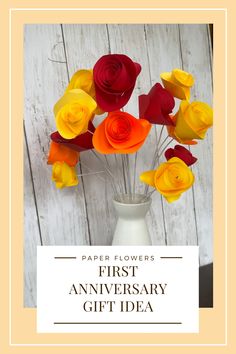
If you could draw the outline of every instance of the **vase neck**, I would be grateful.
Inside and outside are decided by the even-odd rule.
[[[150,208],[151,202],[151,198],[147,198],[146,196],[141,194],[130,195],[126,194],[128,195],[121,195],[116,197],[113,201],[115,209],[119,218],[128,219],[136,219],[145,218],[145,217],[147,213]]]

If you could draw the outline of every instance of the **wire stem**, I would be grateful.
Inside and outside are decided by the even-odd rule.
[[[172,138],[164,147],[164,149],[163,147],[161,151],[158,155],[158,158],[160,158],[162,154],[165,150],[172,142],[174,139]]]
[[[80,160],[79,163],[82,167],[83,167],[87,169],[87,170],[93,172],[90,174],[94,173],[91,168],[87,166],[83,161],[83,164]],[[104,182],[105,182],[105,179],[99,176],[97,176],[98,178]]]
[[[94,150],[88,150],[91,151],[96,158],[102,163],[104,168],[108,173],[108,175],[109,175],[111,179],[111,183],[113,188],[113,190],[116,196],[118,193],[118,192],[116,188],[115,180],[114,176],[101,158]]]
[[[76,176],[81,177],[89,175],[92,175],[104,173],[106,171],[99,171],[95,172],[92,172],[79,174]],[[104,178],[103,181],[105,181]]]

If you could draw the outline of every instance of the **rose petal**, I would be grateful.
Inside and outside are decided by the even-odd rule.
[[[183,146],[177,145],[173,148],[170,148],[165,151],[165,156],[167,160],[169,160],[173,157],[176,157],[182,160],[186,165],[190,166],[194,164],[197,160],[197,158],[193,156],[191,152]]]
[[[104,119],[98,126],[94,135],[93,136],[93,143],[97,151],[103,154],[105,154],[114,153],[114,149],[109,143],[106,136],[105,131],[105,127],[106,123]]]
[[[92,149],[94,148],[92,141],[92,139],[93,135],[89,132],[80,135],[73,139],[65,139],[58,133],[60,132],[55,132],[51,134],[51,139],[56,142],[64,145],[76,151],[80,152]],[[89,121],[89,125],[88,129],[92,132],[96,131],[95,130],[95,128],[91,121],[90,123]]]
[[[79,153],[68,147],[63,144],[60,144],[53,141],[51,141],[49,154],[47,163],[50,164],[52,164],[58,161],[64,162],[68,164],[70,166],[75,166],[77,163],[79,159]]]
[[[174,107],[175,104],[173,96],[158,83],[152,87],[152,88],[147,95],[143,95],[139,96],[139,114],[140,118],[146,118],[149,122],[153,124],[170,125],[175,125],[169,115]]]
[[[117,153],[132,153],[136,151],[141,147],[145,140],[150,130],[151,126],[149,122],[145,120],[141,119],[137,119],[125,112],[121,112],[111,112],[99,126],[97,127],[93,137],[93,143],[97,151],[104,154]]]
[[[140,73],[141,67],[139,64],[133,62],[128,56],[121,54],[110,54],[102,57],[97,61],[93,69],[95,86],[96,94],[96,100],[98,104],[103,110],[108,112],[116,110],[122,108],[128,101],[133,91],[135,84],[137,76]]]
[[[105,128],[105,132],[107,139],[111,145],[115,148],[120,149],[125,149],[138,144],[145,139],[151,127],[149,122],[147,120],[134,118],[133,116],[125,112],[119,112],[119,117],[124,117],[128,120],[131,127],[130,135],[128,140],[124,140],[122,141],[113,139],[107,130],[107,126],[108,122],[112,119],[113,114],[108,115],[109,119],[107,121],[106,119]]]
[[[165,151],[165,156],[167,160],[168,160],[173,157],[175,156],[174,153],[174,149],[172,148],[170,148]]]

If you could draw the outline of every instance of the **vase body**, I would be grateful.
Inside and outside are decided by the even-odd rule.
[[[151,198],[146,198],[145,195],[139,194],[130,195],[126,195],[118,196],[113,201],[114,205],[118,218],[114,234],[112,245],[151,245],[151,240],[146,221],[146,215],[150,208],[151,202]]]

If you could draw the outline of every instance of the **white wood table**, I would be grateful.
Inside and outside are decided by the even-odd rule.
[[[55,103],[63,93],[73,73],[80,68],[91,68],[100,56],[109,53],[124,53],[142,65],[142,71],[138,78],[132,98],[124,109],[138,117],[138,105],[137,96],[142,93],[147,93],[153,84],[160,81],[160,73],[178,67],[190,72],[195,76],[196,82],[192,91],[192,100],[204,101],[212,105],[212,56],[208,25],[54,25],[25,25],[24,49],[25,101],[24,128],[25,135],[24,176],[24,233],[25,241],[24,253],[25,307],[36,307],[36,245],[110,245],[116,218],[112,204],[112,189],[106,178],[98,178],[95,174],[81,177],[79,186],[61,190],[57,190],[51,180],[51,166],[46,165],[50,141],[49,135],[56,129],[52,108]],[[156,193],[153,197],[152,208],[148,218],[148,222],[153,244],[158,245],[200,245],[200,265],[212,263],[213,255],[212,224],[212,131],[209,131],[206,139],[191,149],[198,158],[198,162],[192,167],[196,180],[193,188],[185,193],[176,203],[169,204]],[[131,172],[136,163],[136,192],[143,192],[144,187],[139,181],[138,176],[140,172],[150,169],[152,157],[160,127],[153,128],[145,144],[138,154],[130,157]],[[100,171],[102,166],[91,152],[82,152],[81,157],[81,165],[78,173],[88,173],[87,165],[92,171]],[[116,160],[109,156],[109,161],[118,177],[123,172],[120,156]]]

